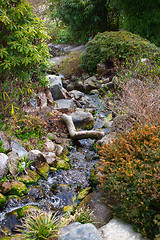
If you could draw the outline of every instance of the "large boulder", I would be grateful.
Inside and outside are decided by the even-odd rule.
[[[91,223],[83,224],[77,222],[75,223],[69,224],[69,225],[61,229],[60,230],[59,236],[59,240],[82,240],[80,239],[89,240],[102,240],[102,239],[95,226],[92,224]]]
[[[80,111],[77,111],[71,114],[72,119],[76,127],[81,127],[92,126],[94,124],[94,120],[93,116],[90,112],[86,112],[82,110],[78,110]]]
[[[8,164],[9,164],[8,160],[8,156],[6,154],[0,153],[0,180],[4,178],[7,174],[8,170]]]
[[[144,240],[139,233],[134,232],[131,226],[131,225],[123,223],[119,220],[112,219],[108,224],[100,228],[99,231],[104,240],[119,240],[117,239],[126,240]]]
[[[62,84],[61,76],[51,75],[47,75],[46,77],[48,80],[50,86],[50,90],[52,94],[53,99],[56,100],[60,99],[64,99],[65,97],[63,93],[63,89]]]

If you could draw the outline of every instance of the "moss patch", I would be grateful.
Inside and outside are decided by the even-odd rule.
[[[11,184],[11,191],[10,189],[9,194],[13,195],[22,196],[25,194],[27,194],[27,189],[25,184],[17,180],[15,182],[14,180]]]
[[[3,208],[3,207],[6,202],[6,197],[2,194],[0,192],[0,209]]]
[[[36,212],[34,211],[39,211],[39,208],[34,206],[26,206],[17,210],[18,218],[22,218],[23,217],[29,213]]]

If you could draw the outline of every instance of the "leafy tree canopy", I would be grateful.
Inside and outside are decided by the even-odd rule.
[[[108,2],[110,1],[105,0],[55,0],[51,0],[52,4],[49,6],[52,12],[56,5],[56,14],[54,11],[54,16],[58,17],[60,19],[68,26],[69,26],[72,33],[75,38],[84,41],[88,40],[88,37],[94,35],[98,32],[102,32],[106,30],[117,30],[119,26],[119,15],[115,7],[111,7]]]
[[[142,1],[136,0],[111,0],[112,4],[118,8],[122,13],[124,17],[124,25],[125,29],[137,34],[138,34],[150,40],[155,43],[155,44],[160,46],[160,33],[159,29],[160,25],[160,0],[140,0]]]

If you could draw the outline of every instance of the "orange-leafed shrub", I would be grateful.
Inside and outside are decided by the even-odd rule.
[[[154,238],[158,233],[158,225],[155,224],[154,218],[158,213],[160,209],[160,194],[159,196],[160,188],[160,123],[152,125],[140,126],[133,127],[130,132],[123,133],[107,145],[102,145],[99,149],[100,160],[98,164],[101,174],[98,174],[101,189],[107,193],[109,203],[113,206],[116,217],[117,216],[128,222],[132,223],[134,228],[144,236],[150,239],[156,239]]]

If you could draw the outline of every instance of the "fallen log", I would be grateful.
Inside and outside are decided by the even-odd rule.
[[[77,140],[89,138],[93,139],[97,139],[97,140],[102,138],[104,136],[104,132],[100,131],[92,130],[80,131],[76,131],[76,129],[71,116],[64,114],[61,117],[61,121],[62,119],[65,123],[69,132],[70,136],[73,140]]]

